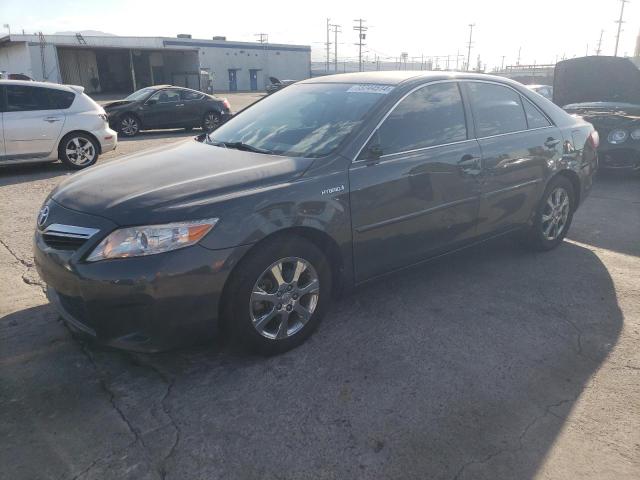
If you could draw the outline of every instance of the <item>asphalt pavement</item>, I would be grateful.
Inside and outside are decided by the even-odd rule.
[[[10,479],[396,479],[640,479],[640,176],[600,176],[590,197],[576,214],[568,241],[550,253],[529,253],[507,238],[488,243],[367,285],[336,302],[314,337],[296,350],[268,359],[235,351],[220,343],[151,355],[129,353],[86,344],[73,338],[45,299],[42,285],[32,264],[31,238],[38,209],[46,194],[70,173],[61,164],[2,169],[0,180],[0,477]],[[120,143],[117,151],[100,159],[105,163],[132,151],[187,140],[194,135],[176,131],[147,133]]]

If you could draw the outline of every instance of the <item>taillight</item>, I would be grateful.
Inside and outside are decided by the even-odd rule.
[[[231,109],[231,107],[229,101],[225,98],[223,99],[222,100],[223,106],[226,111],[230,111]]]
[[[598,132],[594,129],[590,134],[588,138],[588,141],[591,146],[596,151],[599,146],[600,141]]]

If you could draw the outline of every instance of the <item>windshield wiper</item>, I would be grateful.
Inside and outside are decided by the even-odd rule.
[[[272,151],[256,147],[239,141],[237,142],[226,142],[213,140],[210,136],[206,136],[208,140],[211,145],[240,150],[244,151],[248,151],[256,153],[267,154],[272,154]]]

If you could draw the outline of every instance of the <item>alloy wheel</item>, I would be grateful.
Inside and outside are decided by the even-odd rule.
[[[563,187],[558,187],[551,192],[545,204],[542,214],[542,232],[545,239],[551,241],[556,240],[563,232],[566,226],[570,211],[570,200],[568,192]]]
[[[96,154],[95,148],[92,142],[83,137],[72,137],[67,143],[65,147],[66,158],[74,165],[81,166],[89,164],[94,161]]]
[[[276,261],[262,273],[255,284],[251,293],[249,309],[252,323],[255,329],[264,337],[275,340],[285,339],[296,334],[308,323],[318,304],[320,285],[319,277],[314,267],[306,260],[296,257],[288,257]]]
[[[125,135],[130,136],[134,136],[138,132],[139,128],[138,123],[136,119],[132,117],[125,117],[121,122],[121,130]]]
[[[219,116],[212,112],[205,114],[204,123],[204,129],[208,132],[210,132],[214,130],[219,126],[220,122]]]

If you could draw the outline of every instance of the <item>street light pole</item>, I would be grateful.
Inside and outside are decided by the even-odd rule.
[[[471,70],[470,69],[470,60],[472,44],[473,29],[475,26],[475,24],[469,24],[470,31],[469,36],[468,48],[467,63],[467,71]]]

